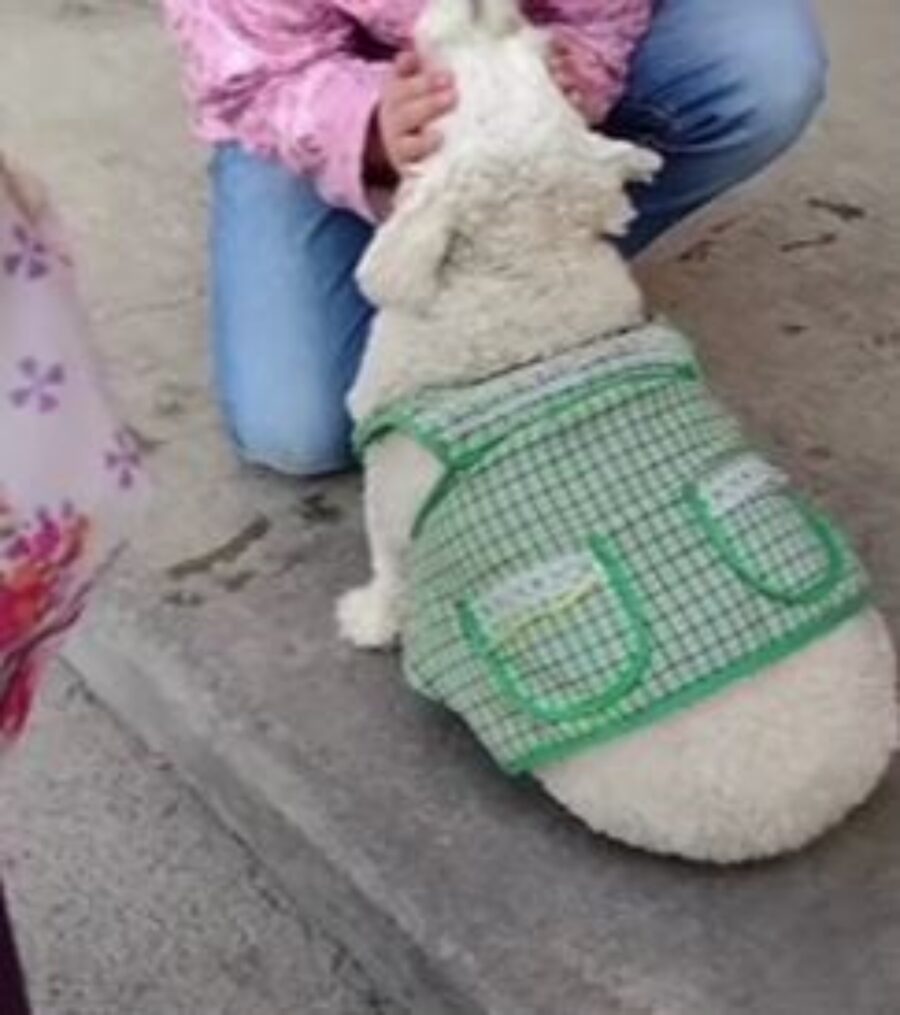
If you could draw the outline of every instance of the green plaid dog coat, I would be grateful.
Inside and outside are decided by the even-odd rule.
[[[818,638],[864,607],[866,578],[843,537],[822,514],[788,486],[786,477],[749,448],[738,424],[710,395],[687,340],[665,324],[655,323],[470,386],[426,390],[398,401],[364,421],[357,434],[358,448],[398,431],[428,448],[444,466],[443,478],[419,512],[408,562],[403,636],[405,673],[412,686],[462,716],[504,769],[530,770],[665,717],[772,665]]]

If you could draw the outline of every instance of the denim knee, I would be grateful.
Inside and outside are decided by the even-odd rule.
[[[762,166],[791,145],[802,134],[826,94],[827,59],[820,40],[814,31],[796,33],[788,43],[765,39],[765,35],[749,36],[735,45],[727,75],[730,79],[731,104],[729,132],[755,166]]]
[[[267,412],[265,405],[256,405],[252,410],[240,409],[228,413],[230,430],[241,457],[251,464],[259,465],[291,476],[310,477],[343,471],[352,466],[353,458],[350,442],[350,423],[347,417],[328,410],[324,405],[306,406],[299,402],[290,414],[280,411]]]
[[[355,285],[352,274],[372,230],[365,223],[324,203],[310,184],[283,168],[230,145],[217,149],[213,170],[213,227],[210,234],[213,290],[212,321],[215,379],[220,405],[237,448],[248,461],[301,477],[343,470],[353,461],[349,448],[350,425],[344,403],[365,345],[371,312]]]

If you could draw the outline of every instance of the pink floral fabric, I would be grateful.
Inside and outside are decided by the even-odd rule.
[[[22,198],[31,188],[12,175],[0,160],[0,747],[23,727],[40,674],[65,633],[80,616],[98,570],[119,544],[143,483],[135,443],[112,415],[86,345],[84,318],[75,289],[72,264],[50,209],[34,212]]]
[[[208,142],[238,141],[254,152],[279,160],[298,173],[311,177],[327,202],[374,217],[363,184],[362,163],[367,131],[390,55],[411,39],[413,26],[426,0],[163,0],[169,21],[183,52],[187,89],[198,134]],[[531,20],[564,38],[572,49],[582,79],[586,83],[590,120],[599,124],[622,91],[631,53],[648,26],[653,0],[523,0]]]

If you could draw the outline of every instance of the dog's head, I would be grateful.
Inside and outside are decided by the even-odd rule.
[[[426,307],[433,297],[443,274],[465,251],[477,254],[479,246],[492,243],[515,259],[559,243],[590,242],[624,233],[633,215],[626,188],[630,182],[649,180],[661,164],[656,153],[591,131],[556,86],[547,69],[544,37],[524,19],[515,0],[431,0],[417,28],[417,46],[430,60],[448,67],[456,77],[460,102],[439,126],[444,136],[444,146],[403,183],[394,212],[378,232],[357,273],[366,294],[379,306]]]
[[[421,17],[416,30],[417,42],[420,47],[433,53],[444,53],[458,46],[468,46],[477,38],[501,38],[527,30],[528,24],[515,0],[431,0]]]

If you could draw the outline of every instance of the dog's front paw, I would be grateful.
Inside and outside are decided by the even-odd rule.
[[[337,617],[340,634],[346,640],[360,648],[382,649],[394,646],[399,634],[399,625],[394,597],[385,593],[377,585],[373,584],[352,590],[340,598],[337,607]]]

